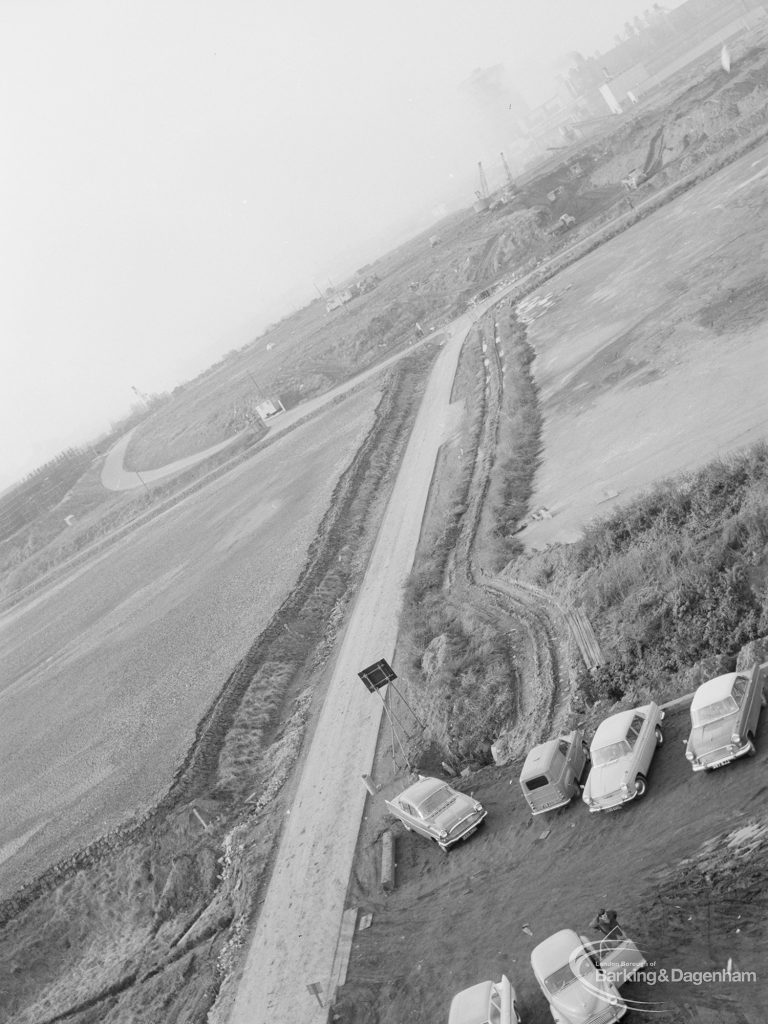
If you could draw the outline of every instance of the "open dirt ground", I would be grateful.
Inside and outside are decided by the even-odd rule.
[[[764,783],[768,755],[764,737],[758,757],[706,775],[693,775],[682,754],[689,721],[686,707],[668,712],[664,743],[654,758],[646,797],[613,814],[591,815],[581,801],[548,815],[531,818],[517,782],[521,762],[481,771],[459,784],[489,809],[484,827],[465,844],[446,855],[425,840],[403,830],[384,814],[383,800],[407,783],[407,778],[389,782],[366,804],[367,823],[361,839],[348,902],[373,916],[371,927],[355,935],[347,982],[334,1011],[343,1024],[397,1024],[446,1020],[452,994],[479,981],[507,974],[515,985],[524,1024],[544,1024],[552,1018],[530,970],[531,948],[558,929],[569,926],[589,935],[588,923],[601,905],[616,908],[622,924],[659,969],[697,971],[724,969],[730,957],[736,970],[758,972],[756,984],[629,984],[621,991],[629,998],[657,1003],[652,1014],[631,1014],[634,1020],[736,1024],[762,1024],[768,989],[765,937],[761,928],[765,903],[749,867],[739,866],[738,849],[730,850],[722,839],[707,847],[708,841],[754,822],[768,827],[768,788]],[[389,895],[380,890],[380,833],[387,826],[396,831],[397,886]],[[704,849],[711,853],[704,869],[696,871],[696,858]],[[726,899],[717,886],[726,878]]]
[[[768,314],[765,233],[768,222],[768,148],[764,145],[566,270],[539,292],[538,316],[529,328],[528,339],[538,353],[534,368],[544,411],[543,457],[531,508],[547,507],[554,518],[532,523],[520,536],[531,547],[574,540],[591,517],[636,495],[656,479],[695,467],[734,448],[745,446],[768,434],[768,346],[765,339]]]
[[[191,742],[198,722],[233,666],[291,588],[336,483],[370,426],[377,393],[365,391],[293,433],[125,540],[87,568],[28,605],[6,615],[0,624],[3,689],[0,743],[4,752],[4,784],[0,800],[0,877],[6,893],[44,861],[64,856],[148,803],[167,783]]]

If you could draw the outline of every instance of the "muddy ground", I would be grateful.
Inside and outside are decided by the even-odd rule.
[[[575,540],[589,519],[635,497],[654,480],[699,466],[717,456],[764,437],[768,428],[763,382],[768,372],[768,349],[765,344],[768,284],[763,268],[765,227],[768,222],[768,146],[762,146],[555,277],[538,295],[527,337],[537,354],[533,369],[542,394],[544,452],[531,507],[546,507],[553,518],[532,523],[519,537],[530,547]]]
[[[569,926],[589,935],[589,922],[601,905],[615,908],[624,927],[661,970],[705,971],[725,968],[730,957],[736,970],[757,972],[757,982],[736,984],[630,983],[621,991],[628,998],[664,1005],[632,1016],[637,1020],[661,1020],[684,1024],[762,1024],[768,993],[764,928],[767,836],[738,835],[732,848],[723,837],[754,822],[768,830],[768,787],[764,783],[768,754],[765,730],[758,756],[710,774],[693,775],[682,753],[689,723],[687,708],[671,710],[664,724],[665,742],[654,757],[647,796],[612,814],[591,814],[580,801],[547,816],[530,816],[517,781],[521,762],[485,769],[456,784],[484,803],[489,815],[482,829],[465,844],[446,855],[429,842],[405,831],[384,814],[383,799],[408,781],[404,774],[369,802],[348,902],[373,915],[371,926],[355,936],[347,981],[334,1007],[338,1021],[348,1024],[392,1024],[446,1020],[452,995],[477,982],[507,974],[515,985],[524,1024],[544,1024],[552,1018],[530,970],[531,948],[558,929]],[[393,826],[396,836],[396,889],[388,895],[380,889],[380,832]]]
[[[92,565],[28,607],[12,611],[0,623],[4,708],[0,733],[6,781],[0,801],[0,891],[5,895],[51,860],[64,856],[121,822],[129,813],[146,808],[169,782],[193,740],[196,726],[252,638],[264,629],[274,611],[293,586],[336,483],[371,427],[378,393],[358,394],[340,410],[336,408],[116,545]]]

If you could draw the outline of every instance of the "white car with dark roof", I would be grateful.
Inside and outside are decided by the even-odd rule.
[[[661,726],[664,714],[654,701],[646,705],[614,714],[600,724],[590,745],[591,767],[582,795],[584,801],[592,812],[615,809],[636,798],[645,794],[647,787],[647,776],[655,750],[664,741]]]

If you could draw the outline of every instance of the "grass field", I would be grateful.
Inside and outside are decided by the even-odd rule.
[[[349,462],[372,420],[372,392],[365,390],[290,435],[120,543],[74,577],[0,620],[0,653],[3,683],[0,734],[6,779],[0,799],[0,875],[4,887],[33,871],[39,856],[61,856],[148,803],[167,782],[193,737],[198,720],[238,660],[292,586],[339,475]]]
[[[528,339],[538,354],[533,369],[541,391],[544,416],[544,455],[531,508],[548,507],[554,518],[531,524],[520,537],[532,548],[575,539],[590,518],[633,496],[657,478],[699,465],[718,455],[760,439],[768,433],[767,389],[768,355],[764,335],[768,306],[768,279],[764,267],[764,240],[768,217],[768,146],[761,147],[560,274],[541,295],[551,294],[551,305],[529,328]]]

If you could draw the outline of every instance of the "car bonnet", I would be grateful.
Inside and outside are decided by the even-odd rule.
[[[629,783],[629,758],[624,758],[603,766],[593,766],[590,771],[584,793],[588,796],[597,799],[617,792],[625,782]]]
[[[600,981],[595,973],[588,976],[589,985],[585,985],[584,981],[574,976],[573,984],[551,996],[551,1005],[566,1015],[568,1019],[576,1024],[603,1010],[610,1005],[617,1005],[620,999],[614,987],[608,983]]]

